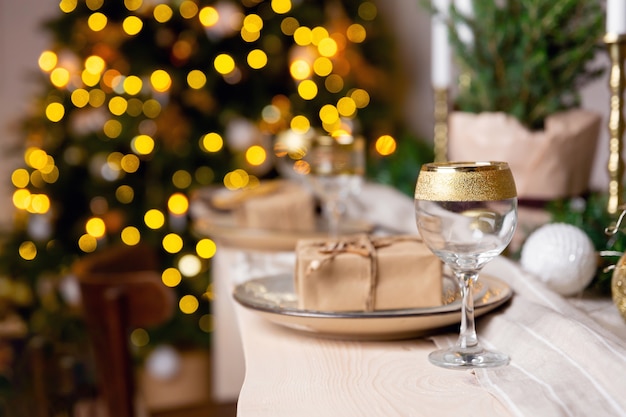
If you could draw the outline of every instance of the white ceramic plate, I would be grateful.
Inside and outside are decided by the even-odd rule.
[[[458,292],[449,286],[456,284],[450,280],[444,283],[444,305],[436,307],[365,312],[324,312],[298,309],[292,275],[280,275],[250,280],[235,287],[233,297],[241,305],[256,312],[265,319],[283,326],[328,337],[365,340],[388,340],[413,338],[429,333],[436,329],[460,323],[461,316]],[[512,295],[512,291],[506,283],[492,276],[481,274],[475,293],[475,317],[480,316],[504,304]]]

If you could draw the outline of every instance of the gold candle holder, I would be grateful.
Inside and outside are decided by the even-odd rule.
[[[447,88],[434,88],[434,158],[435,162],[447,162],[448,137],[448,92]]]
[[[624,170],[624,164],[622,157],[624,126],[624,118],[623,114],[624,100],[623,95],[625,86],[624,67],[624,60],[626,52],[626,35],[619,35],[612,33],[607,33],[603,39],[608,48],[611,64],[609,77],[610,99],[610,111],[608,124],[610,137],[609,140],[609,151],[610,151],[608,163],[609,181],[609,194],[607,208],[608,213],[615,214],[622,203],[622,182]]]

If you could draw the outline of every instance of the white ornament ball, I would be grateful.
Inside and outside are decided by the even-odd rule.
[[[173,378],[180,372],[181,364],[181,360],[180,355],[176,349],[167,345],[159,345],[150,353],[146,359],[146,371],[152,376],[157,379],[166,380]]]
[[[579,228],[573,225],[562,223],[553,223],[542,226],[530,234],[522,248],[520,263],[525,270],[535,275],[551,289],[564,296],[570,296],[578,293],[588,286],[593,279],[597,268],[597,257],[593,243],[587,234]]]

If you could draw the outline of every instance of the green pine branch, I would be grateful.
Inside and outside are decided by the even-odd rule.
[[[542,128],[546,117],[556,112],[581,106],[580,88],[601,76],[605,68],[592,66],[592,62],[603,46],[600,41],[604,31],[604,12],[599,2],[576,0],[505,0],[500,2],[484,1],[473,1],[473,16],[465,16],[452,4],[448,24],[451,44],[461,72],[470,81],[462,84],[455,102],[458,110],[476,113],[483,112],[504,112],[515,117],[522,123],[533,130]],[[459,38],[458,25],[466,25],[473,34],[474,42],[469,46]],[[432,7],[427,5],[431,13],[438,13]]]

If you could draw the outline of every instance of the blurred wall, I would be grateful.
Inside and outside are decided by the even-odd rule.
[[[20,135],[16,122],[26,110],[36,92],[36,88],[30,80],[30,75],[37,70],[37,62],[39,55],[47,46],[49,42],[40,26],[43,19],[58,10],[58,1],[43,0],[0,0],[0,189],[0,228],[11,225],[12,217],[10,174],[21,160],[21,152],[14,153],[11,148],[19,143]]]

